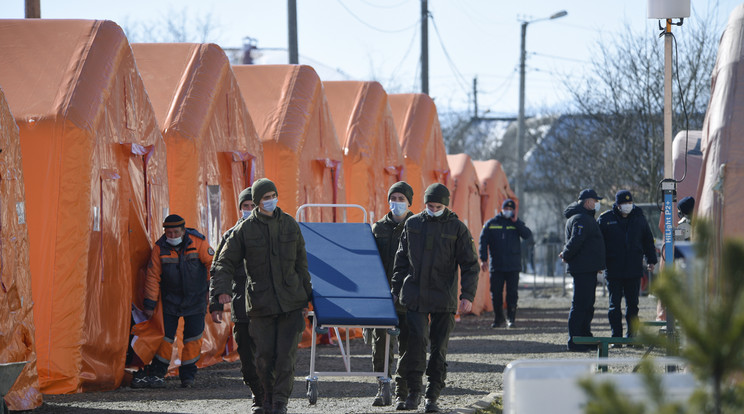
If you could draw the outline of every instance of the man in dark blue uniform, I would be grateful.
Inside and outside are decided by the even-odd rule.
[[[568,351],[580,352],[592,350],[591,346],[576,344],[572,341],[574,336],[592,336],[591,327],[594,312],[595,294],[597,282],[597,273],[605,268],[605,250],[603,238],[598,225],[594,218],[595,214],[599,211],[601,199],[593,189],[586,189],[581,191],[578,201],[570,204],[563,213],[567,219],[566,226],[566,243],[562,251],[559,255],[568,265],[568,272],[572,275],[574,286],[574,292],[568,322],[569,338],[567,346]]]
[[[522,269],[521,262],[521,247],[520,238],[526,240],[532,238],[532,233],[522,220],[517,218],[515,213],[516,203],[510,199],[506,199],[502,204],[502,211],[485,223],[480,236],[479,254],[483,271],[489,270],[488,258],[490,253],[490,280],[491,296],[494,312],[494,322],[490,325],[494,328],[503,326],[504,322],[502,298],[503,288],[506,283],[507,327],[514,327],[517,306],[519,273]]]
[[[615,203],[612,209],[603,213],[598,219],[598,223],[603,236],[605,246],[607,271],[606,277],[609,294],[609,306],[608,317],[613,337],[623,337],[623,332],[621,304],[624,295],[626,304],[627,337],[634,336],[634,324],[637,319],[641,279],[643,274],[643,259],[645,255],[648,270],[652,272],[657,260],[653,237],[647,221],[641,209],[633,204],[632,194],[627,189],[616,192]]]

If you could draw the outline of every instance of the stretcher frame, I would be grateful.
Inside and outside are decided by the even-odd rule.
[[[306,394],[310,405],[316,404],[319,393],[318,389],[319,377],[325,376],[348,377],[356,376],[361,377],[377,377],[384,405],[392,405],[392,399],[391,380],[389,370],[390,345],[391,337],[399,335],[399,330],[396,325],[319,324],[315,312],[311,311],[307,314],[312,317],[312,329],[311,352],[309,373],[306,378]],[[386,329],[384,368],[383,372],[365,371],[351,371],[351,350],[349,340],[349,330],[354,328],[381,329]],[[317,334],[328,334],[330,330],[334,332],[345,369],[344,371],[316,371],[317,341]],[[304,209],[311,207],[336,208],[357,208],[363,211],[363,223],[367,223],[367,213],[363,206],[355,204],[304,204],[299,207],[296,213],[296,217],[298,222],[304,219]],[[345,338],[340,335],[339,329],[346,329]],[[346,223],[346,215],[344,209],[343,222]]]

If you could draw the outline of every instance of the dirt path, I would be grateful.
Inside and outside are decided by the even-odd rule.
[[[542,289],[536,298],[526,284],[520,287],[520,306],[515,329],[490,329],[493,313],[464,317],[457,324],[449,343],[447,385],[440,398],[440,406],[444,412],[471,405],[492,392],[502,392],[502,373],[509,362],[519,359],[584,358],[593,354],[565,352],[567,336],[567,317],[570,304],[570,293],[564,297],[561,289]],[[38,413],[210,413],[249,413],[249,393],[240,379],[239,363],[224,363],[198,371],[196,387],[182,390],[178,379],[167,379],[165,390],[137,390],[121,388],[114,391],[68,395],[44,395],[45,404],[33,412]],[[371,407],[377,387],[375,378],[351,377],[322,377],[319,381],[319,397],[316,405],[310,405],[305,395],[305,377],[309,371],[310,349],[301,349],[298,353],[295,386],[289,406],[289,413],[396,413],[393,407]],[[339,371],[343,369],[337,347],[325,346],[319,348],[317,362],[319,370]],[[370,350],[361,339],[352,340],[352,370],[367,370],[371,364]],[[608,298],[597,295],[593,332],[597,336],[610,336],[606,313]],[[655,313],[656,300],[651,297],[641,297],[641,319],[652,320]],[[611,349],[611,356],[628,357],[640,357],[644,351],[630,348]]]

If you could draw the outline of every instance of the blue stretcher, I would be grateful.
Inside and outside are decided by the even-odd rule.
[[[397,335],[398,320],[389,286],[370,226],[366,221],[366,211],[363,223],[320,223],[298,222],[305,242],[313,289],[313,321],[310,369],[306,382],[308,401],[314,405],[318,399],[318,376],[376,376],[382,387],[384,402],[389,405],[392,401],[387,363],[383,372],[352,372],[348,329],[353,328],[387,329],[385,362],[388,360],[390,335]],[[315,367],[317,334],[327,333],[329,329],[334,330],[346,371],[330,372],[318,372]],[[305,207],[341,207],[350,205],[303,205],[296,214],[301,218],[301,209]],[[338,328],[346,328],[345,347]]]

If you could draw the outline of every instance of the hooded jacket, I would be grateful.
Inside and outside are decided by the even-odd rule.
[[[409,210],[402,222],[396,223],[393,218],[392,212],[387,213],[383,218],[372,225],[372,231],[389,284],[391,284],[393,274],[395,257],[406,220],[414,215]],[[400,303],[396,303],[396,310],[404,313],[405,309]]]
[[[518,272],[522,270],[521,265],[521,243],[520,238],[525,239],[531,239],[532,233],[522,220],[518,219],[514,221],[510,218],[503,217],[503,212],[500,213],[486,222],[481,232],[480,237],[479,254],[482,262],[487,262],[489,255],[489,250],[491,255],[490,272]]]
[[[472,237],[468,229],[451,210],[445,209],[441,217],[433,217],[424,212],[411,216],[405,223],[396,255],[392,280],[392,292],[408,310],[427,313],[440,312],[456,312],[458,303],[458,264],[461,271],[461,290],[460,299],[466,299],[473,302],[478,282],[479,267],[478,260]]]
[[[562,252],[563,259],[568,263],[568,273],[583,273],[598,272],[605,269],[605,248],[602,234],[594,217],[595,212],[585,209],[581,202],[573,202],[564,211],[564,215],[567,219],[565,230],[566,234],[566,243]]]
[[[228,238],[214,266],[213,295],[231,294],[233,276],[238,268],[244,264],[247,276],[246,285],[246,308],[248,317],[262,317],[276,315],[307,307],[312,295],[312,289],[304,240],[297,222],[290,216],[277,207],[270,217],[259,212],[259,208],[255,208],[250,216],[236,227]]]
[[[648,263],[657,264],[657,259],[654,242],[653,235],[641,208],[634,206],[627,217],[623,217],[616,203],[612,209],[603,213],[598,220],[599,227],[602,232],[606,254],[607,278],[641,278],[643,274],[643,257],[645,256]]]

